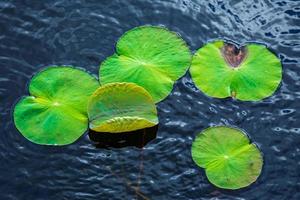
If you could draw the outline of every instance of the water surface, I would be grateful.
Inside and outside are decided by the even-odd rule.
[[[64,200],[111,199],[157,199],[246,200],[300,200],[300,100],[300,58],[300,2],[295,0],[276,0],[230,1],[214,0],[210,1],[190,0],[100,0],[12,1],[0,0],[0,173],[0,199],[7,200],[49,200],[60,199]],[[12,119],[13,106],[21,96],[28,94],[27,85],[32,75],[46,66],[56,64],[72,65],[83,68],[97,76],[99,63],[114,53],[114,46],[118,38],[126,31],[134,27],[146,24],[161,25],[179,33],[188,44],[193,52],[210,40],[219,39],[227,39],[242,44],[246,42],[258,42],[266,45],[281,58],[283,66],[283,81],[273,96],[260,102],[242,102],[230,99],[216,99],[208,97],[200,91],[196,89],[188,73],[174,85],[174,89],[167,99],[158,104],[160,123],[156,139],[147,144],[143,149],[132,147],[105,149],[96,148],[86,135],[72,145],[61,147],[38,146],[28,141],[15,129]],[[213,125],[230,125],[242,128],[260,148],[264,154],[264,164],[263,171],[257,182],[247,188],[235,191],[221,190],[209,184],[204,172],[193,163],[190,152],[191,144],[196,134],[205,128]],[[134,190],[139,190],[138,196]]]

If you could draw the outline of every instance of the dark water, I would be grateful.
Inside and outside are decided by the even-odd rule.
[[[300,200],[300,89],[300,2],[294,0],[216,1],[168,0],[163,1],[145,0],[84,0],[30,1],[26,0],[6,1],[0,0],[0,122],[1,126],[0,143],[0,199],[7,200],[30,200],[61,199],[65,200],[108,199],[185,199],[282,200]],[[122,33],[136,26],[145,24],[163,25],[172,30],[180,33],[193,52],[208,41],[217,38],[225,38],[241,43],[252,41],[265,44],[282,59],[284,74],[282,84],[273,96],[260,102],[240,102],[229,99],[221,100],[208,97],[196,89],[188,73],[178,81],[169,97],[158,105],[160,122],[156,138],[143,148],[129,147],[117,149],[97,149],[90,141],[87,134],[71,146],[53,147],[41,146],[30,143],[19,134],[12,121],[13,106],[20,97],[27,94],[27,84],[33,74],[47,65],[58,64],[67,64],[84,68],[97,75],[99,63],[114,52],[114,44]],[[193,163],[190,152],[191,144],[196,134],[206,127],[221,124],[237,126],[245,130],[259,146],[264,154],[265,163],[262,174],[256,182],[248,188],[235,191],[220,190],[209,184],[203,171]]]

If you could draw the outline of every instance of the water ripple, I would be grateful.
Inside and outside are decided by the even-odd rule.
[[[0,146],[1,173],[0,180],[0,199],[137,199],[184,199],[287,200],[300,199],[299,189],[300,183],[300,129],[299,122],[300,76],[299,72],[300,38],[300,6],[299,1],[287,0],[224,1],[176,0],[163,1],[153,0],[119,0],[111,1],[83,0],[69,1],[65,0],[47,1],[10,1],[0,0],[0,115],[1,123]],[[180,34],[187,42],[193,52],[207,42],[218,38],[233,40],[239,43],[258,42],[266,45],[281,58],[284,69],[283,80],[280,87],[273,96],[259,102],[242,102],[230,99],[215,99],[207,96],[197,89],[188,73],[176,83],[169,97],[158,105],[160,124],[157,138],[142,149],[131,147],[120,149],[96,149],[86,135],[72,145],[61,147],[47,147],[32,144],[22,137],[13,125],[12,112],[14,105],[21,96],[28,94],[27,87],[28,82],[34,73],[48,65],[57,64],[72,65],[84,68],[97,75],[99,63],[114,52],[114,45],[119,37],[126,31],[136,26],[145,24],[162,25]],[[264,162],[263,173],[254,184],[247,188],[236,191],[221,190],[209,184],[203,169],[198,168],[192,160],[190,150],[193,139],[200,131],[209,126],[222,124],[240,127],[248,133],[251,140],[257,144],[264,154]]]

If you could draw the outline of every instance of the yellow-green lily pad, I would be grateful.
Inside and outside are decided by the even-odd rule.
[[[175,33],[170,31],[165,28],[154,26],[142,26],[133,29],[125,33],[118,41],[116,47],[116,53],[110,57],[109,57],[101,64],[99,72],[99,78],[101,85],[114,82],[131,82],[143,87],[151,94],[155,102],[159,102],[169,95],[173,88],[174,82],[186,73],[191,61],[191,54],[185,42]]]
[[[112,84],[107,84],[97,89],[90,99],[88,105],[88,114],[90,122],[90,129],[99,132],[105,132],[116,133],[132,131],[154,126],[158,124],[158,120],[156,107],[154,102],[150,94],[143,88],[133,83],[110,83]]]
[[[195,163],[200,167],[204,168],[208,179],[211,183],[218,187],[226,189],[237,189],[245,187],[256,181],[261,172],[263,164],[263,158],[258,148],[254,144],[250,142],[247,136],[241,130],[234,128],[223,126],[218,126],[206,129],[199,134],[197,136],[192,145],[192,157]]]
[[[17,128],[25,138],[34,143],[49,145],[64,145],[72,143],[78,139],[88,129],[87,106],[88,98],[99,86],[98,80],[84,71],[70,67],[63,66],[59,67],[55,67],[53,66],[45,69],[34,76],[31,81],[29,87],[30,96],[23,97],[16,105],[14,111],[14,121]]]
[[[238,48],[233,44],[220,41],[216,41],[207,44],[198,50],[193,57],[192,64],[190,70],[192,78],[198,88],[209,96],[220,98],[232,97],[244,101],[257,101],[272,95],[280,83],[282,75],[282,67],[279,59],[263,45],[257,44],[248,44],[245,46]]]

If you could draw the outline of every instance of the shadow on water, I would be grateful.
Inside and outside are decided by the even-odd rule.
[[[89,130],[88,134],[91,141],[95,143],[96,148],[109,148],[111,147],[116,148],[120,148],[130,146],[134,146],[139,148],[143,148],[145,145],[151,141],[156,138],[158,127],[158,125],[152,127],[138,130],[129,132],[116,133],[98,132],[91,130]]]
[[[133,146],[141,148],[138,180],[136,185],[134,184],[122,175],[118,174],[110,167],[108,168],[112,175],[118,179],[124,182],[125,186],[132,190],[136,195],[136,199],[150,200],[149,198],[143,194],[140,190],[141,175],[143,174],[143,147],[148,143],[156,138],[158,129],[158,125],[152,127],[128,132],[117,133],[97,132],[90,129],[88,133],[90,139],[94,144],[97,148],[120,148],[129,146]]]

